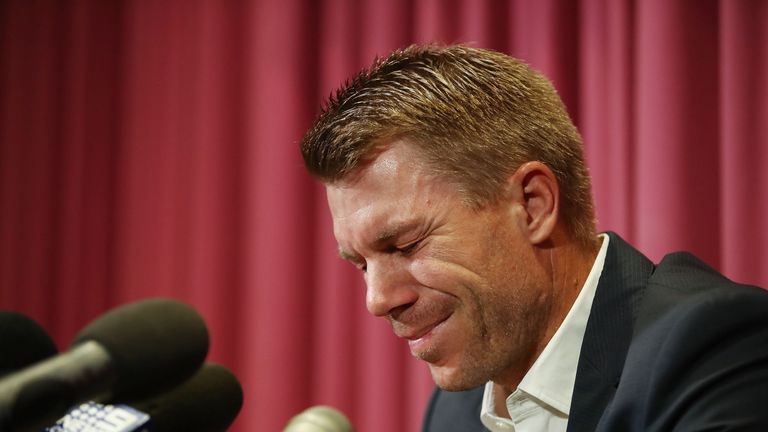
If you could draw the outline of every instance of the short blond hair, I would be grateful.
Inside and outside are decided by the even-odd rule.
[[[380,144],[396,138],[407,138],[424,157],[433,173],[455,184],[469,205],[477,208],[499,201],[508,177],[526,161],[541,161],[553,171],[561,190],[561,211],[565,225],[583,245],[595,245],[595,222],[589,174],[583,159],[582,140],[558,94],[549,80],[519,60],[497,52],[458,45],[444,46],[409,46],[391,53],[386,59],[377,59],[370,68],[362,70],[330,97],[321,114],[302,141],[301,148],[306,167],[312,175],[327,183],[340,181],[375,157]]]

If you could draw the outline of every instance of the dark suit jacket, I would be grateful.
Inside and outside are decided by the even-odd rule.
[[[609,233],[610,241],[603,271],[598,284],[581,350],[568,425],[568,432],[605,431],[768,431],[768,292],[756,287],[735,284],[687,253],[669,254],[656,266],[615,234]],[[479,387],[471,391],[450,393],[436,389],[429,402],[423,425],[424,432],[485,431],[479,419],[483,389]]]

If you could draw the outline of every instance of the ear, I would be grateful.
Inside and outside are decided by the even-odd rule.
[[[535,161],[526,163],[519,167],[509,179],[509,185],[513,200],[516,204],[520,204],[525,217],[522,228],[532,244],[539,244],[550,239],[557,224],[559,213],[559,186],[553,172],[543,163]]]

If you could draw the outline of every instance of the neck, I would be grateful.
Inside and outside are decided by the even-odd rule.
[[[545,287],[541,289],[548,292],[550,298],[548,311],[542,325],[541,335],[525,370],[512,371],[501,379],[495,381],[501,392],[494,395],[498,398],[504,398],[513,392],[559,328],[579,295],[593,266],[599,250],[601,242],[596,240],[593,245],[586,247],[581,243],[565,235],[553,235],[551,240],[537,250],[537,257],[546,278],[542,283]]]
[[[565,318],[583,287],[596,259],[600,246],[600,242],[595,242],[594,246],[587,248],[577,241],[571,240],[559,244],[542,253],[543,264],[548,270],[554,294],[553,308],[549,325],[549,340]]]

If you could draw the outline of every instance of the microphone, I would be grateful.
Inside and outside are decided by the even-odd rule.
[[[243,398],[242,389],[236,377],[224,366],[213,363],[206,363],[195,375],[183,384],[164,394],[129,406],[123,405],[103,405],[91,402],[76,407],[46,431],[55,432],[224,432],[235,419],[242,406]]]
[[[283,432],[353,432],[352,425],[345,415],[339,411],[331,407],[323,405],[319,405],[306,409],[291,419],[286,426]]]
[[[22,314],[9,311],[0,311],[0,368],[0,377],[57,354],[56,345],[42,327],[32,319]]]
[[[208,333],[204,322],[197,312],[186,304],[170,299],[150,299],[121,306],[106,313],[85,327],[76,337],[70,350],[0,379],[0,430],[38,430],[54,422],[76,403],[88,400],[114,400],[127,401],[155,395],[181,383],[192,375],[202,365],[208,350]]]

